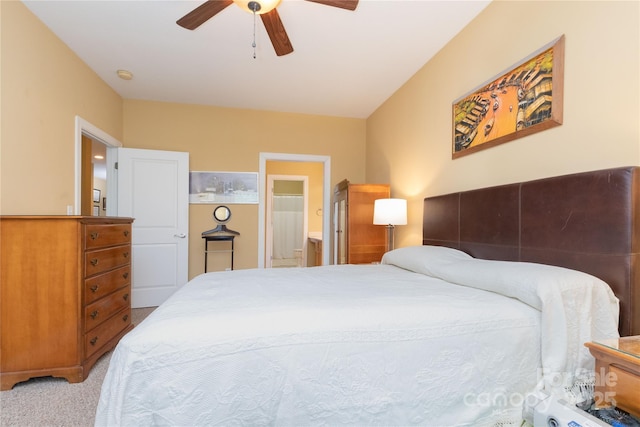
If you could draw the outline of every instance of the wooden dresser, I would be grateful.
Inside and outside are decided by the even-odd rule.
[[[334,187],[334,209],[335,215],[334,230],[334,236],[336,243],[336,249],[334,255],[335,264],[362,264],[376,262],[380,262],[386,250],[386,227],[373,224],[374,203],[376,199],[390,198],[390,186],[386,184],[351,184],[348,180],[343,180]]]
[[[11,389],[16,383],[40,376],[62,377],[73,383],[83,381],[98,358],[111,349],[132,328],[131,321],[131,218],[68,216],[0,216],[0,223],[0,331],[0,368],[1,390]]]

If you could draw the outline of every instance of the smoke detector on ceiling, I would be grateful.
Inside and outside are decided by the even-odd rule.
[[[117,70],[117,76],[124,80],[130,80],[133,78],[133,74],[130,71],[126,70]]]

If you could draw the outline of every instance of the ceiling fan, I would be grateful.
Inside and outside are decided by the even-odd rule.
[[[193,30],[197,28],[211,18],[233,3],[237,4],[244,9],[252,13],[259,14],[271,41],[277,56],[282,56],[293,52],[293,48],[287,34],[276,8],[281,0],[208,0],[175,22],[186,29]],[[359,0],[306,0],[308,1],[349,10],[355,10]]]

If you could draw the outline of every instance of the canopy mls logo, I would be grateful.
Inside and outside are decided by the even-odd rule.
[[[605,368],[601,368],[595,375],[595,389],[593,397],[595,401],[598,405],[606,404],[615,407],[617,406],[615,398],[616,393],[613,391],[618,381],[618,377],[616,373],[611,371],[607,371]]]
[[[563,391],[575,395],[577,402],[592,399],[599,404],[604,403],[616,407],[615,391],[612,391],[618,382],[618,378],[615,372],[611,372],[602,368],[597,372],[586,372],[573,376],[560,372],[544,374],[542,369],[537,369],[537,390],[555,391],[559,393]],[[517,407],[523,405],[534,406],[539,403],[538,398],[532,393],[523,394],[518,392],[508,393],[499,388],[492,391],[477,393],[467,393],[464,398],[464,405],[469,406],[494,407]],[[575,378],[583,378],[581,387],[574,387]]]

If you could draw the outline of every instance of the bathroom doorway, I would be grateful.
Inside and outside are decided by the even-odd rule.
[[[307,265],[308,209],[308,196],[309,180],[308,176],[282,175],[267,175],[267,189],[266,268],[283,268],[302,267]]]
[[[305,242],[308,251],[302,255],[307,259],[306,266],[330,264],[330,244],[323,245],[322,241],[328,242],[330,238],[330,190],[331,162],[328,156],[279,153],[260,153],[259,166],[259,186],[260,190],[258,214],[258,268],[263,268],[267,266],[267,251],[270,246],[266,243],[267,227],[267,175],[284,175],[309,176],[308,207],[308,238]],[[314,240],[310,245],[309,239]]]

